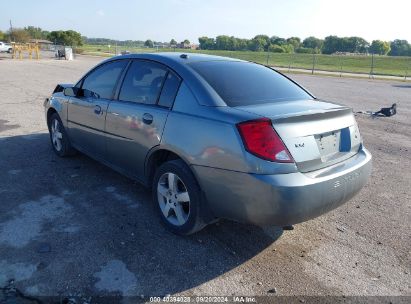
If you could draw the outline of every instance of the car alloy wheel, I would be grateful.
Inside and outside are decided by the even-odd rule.
[[[73,155],[77,152],[71,145],[63,124],[58,114],[54,112],[50,117],[48,121],[48,125],[51,143],[54,151],[58,156],[63,157]]]
[[[177,175],[173,173],[167,172],[162,175],[159,180],[157,184],[157,190],[158,202],[161,210],[166,220],[171,224],[175,226],[181,226],[185,224],[188,220],[190,215],[190,197],[187,189],[183,182]]]
[[[59,152],[61,151],[63,146],[62,142],[63,138],[63,134],[61,130],[60,122],[56,119],[54,118],[51,123],[51,137],[53,145],[57,152]]]

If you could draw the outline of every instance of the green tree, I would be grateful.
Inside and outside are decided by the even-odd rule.
[[[322,52],[325,54],[331,54],[336,52],[365,53],[369,47],[369,43],[364,39],[360,37],[342,37],[342,38],[335,36],[329,36],[325,38],[322,48]]]
[[[289,44],[285,44],[281,45],[270,44],[268,51],[278,53],[292,53],[294,52],[294,48],[293,45]]]
[[[232,46],[232,41],[230,37],[225,35],[221,35],[216,37],[216,41],[215,48],[218,50],[231,50]]]
[[[370,53],[381,55],[387,55],[390,50],[390,44],[387,42],[379,40],[373,40],[369,49]]]
[[[272,36],[270,39],[270,43],[272,44],[281,46],[287,43],[286,39],[276,36]]]
[[[186,39],[182,42],[186,45],[190,45],[190,41],[187,39]]]
[[[319,50],[322,48],[324,41],[321,39],[311,36],[304,39],[302,44],[304,48],[314,49],[318,49]]]
[[[327,36],[326,38],[325,36],[324,42],[322,46],[322,53],[326,54],[330,54],[334,53],[338,51],[343,51],[342,45],[343,45],[342,39],[336,36]]]
[[[215,42],[214,38],[209,38],[205,36],[198,38],[200,45],[200,49],[204,50],[208,50],[215,49]]]
[[[69,46],[79,46],[83,45],[83,42],[81,34],[77,32],[72,30],[67,30],[69,31],[53,31],[49,33],[47,37],[48,39],[49,40],[58,44]]]
[[[270,44],[268,50],[269,52],[278,53],[285,53],[285,51],[283,47],[279,45],[274,44]]]
[[[24,29],[19,28],[15,28],[11,31],[9,31],[9,35],[11,39],[12,42],[22,43],[26,43],[29,42],[30,38],[30,36],[28,32]]]
[[[301,46],[301,42],[300,38],[296,37],[291,37],[286,40],[289,45],[292,45],[294,49],[296,49],[300,47]]]
[[[232,36],[230,37],[225,35],[221,35],[216,37],[215,48],[219,50],[237,50],[238,48],[238,39]]]
[[[249,49],[252,51],[264,51],[264,50],[266,46],[266,40],[262,38],[255,38],[251,40],[249,44]]]
[[[284,50],[285,53],[293,53],[294,51],[294,46],[291,44],[285,44],[281,46]]]
[[[390,56],[404,56],[411,55],[411,47],[407,40],[402,40],[396,39],[390,43],[390,47],[391,49],[389,53]]]
[[[28,26],[24,28],[29,34],[32,39],[46,39],[47,35],[48,32],[44,31],[39,27],[32,26]]]
[[[263,42],[263,48],[264,50],[268,50],[268,48],[270,44],[270,38],[266,35],[261,35],[261,34],[256,36],[252,39],[255,40],[260,40],[258,41]]]
[[[171,45],[177,45],[177,41],[175,39],[171,39],[170,44]]]
[[[43,30],[41,34],[42,39],[46,39],[44,40],[48,39],[48,36],[50,32],[48,31]]]
[[[152,40],[149,39],[145,41],[144,46],[151,48],[155,47],[154,46],[154,44]]]
[[[368,50],[369,46],[369,43],[364,39],[360,37],[350,37],[346,38],[343,38],[343,46],[345,50],[345,51],[353,53],[364,53]]]
[[[247,39],[241,39],[237,38],[237,50],[239,50],[244,51],[249,49],[249,40]]]
[[[230,45],[231,43],[231,50],[236,51],[234,50],[239,50],[239,39],[235,37],[231,36],[230,38],[231,42]]]
[[[2,41],[7,40],[4,38],[6,38],[4,33],[1,31],[0,32],[0,41]]]

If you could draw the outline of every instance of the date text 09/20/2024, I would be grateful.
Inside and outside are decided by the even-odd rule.
[[[153,303],[159,303],[163,302],[170,303],[193,303],[191,302],[198,303],[224,303],[228,302],[247,303],[255,303],[256,301],[255,297],[234,296],[230,297],[222,296],[198,296],[194,297],[184,296],[167,296],[163,297],[150,297],[149,301]]]

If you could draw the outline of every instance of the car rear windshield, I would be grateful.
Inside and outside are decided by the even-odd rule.
[[[265,66],[249,62],[233,61],[210,61],[208,62],[201,62],[191,63],[190,66],[206,80],[220,96],[227,105],[231,107],[270,103],[287,100],[313,99],[310,95],[297,85],[277,72]]]

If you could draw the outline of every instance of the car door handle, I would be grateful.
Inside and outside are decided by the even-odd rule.
[[[97,105],[96,105],[94,109],[94,113],[98,115],[101,114],[102,111],[101,106]]]
[[[153,121],[153,117],[152,115],[148,113],[144,113],[143,116],[143,122],[146,124],[151,124]]]

